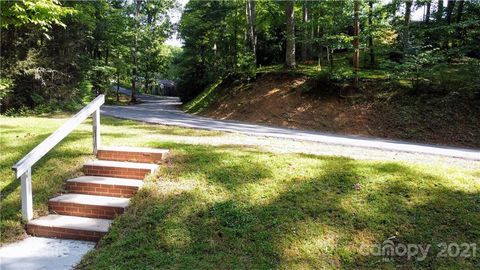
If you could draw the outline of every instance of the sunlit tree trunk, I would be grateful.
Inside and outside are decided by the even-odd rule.
[[[308,31],[307,24],[309,19],[308,16],[308,11],[307,2],[304,0],[302,4],[302,15],[304,27],[303,30],[303,38],[302,42],[301,55],[302,61],[306,62],[308,55],[307,57],[308,49]]]
[[[117,68],[117,86],[116,99],[118,103],[119,99],[119,92],[120,88],[119,90],[120,86],[120,70],[121,69]]]
[[[294,68],[296,67],[295,56],[295,37],[294,14],[294,2],[293,0],[286,2],[286,28],[287,26],[286,33],[287,33],[286,40],[286,54],[285,65],[289,68]]]
[[[238,55],[238,39],[237,41],[238,35],[238,9],[237,0],[234,0],[235,6],[234,33],[232,42],[233,42],[234,53],[233,56],[233,70],[237,71]]]
[[[410,46],[410,30],[411,10],[411,9],[413,2],[412,0],[409,0],[405,2],[405,7],[404,24],[405,30],[404,28],[403,35],[403,57],[404,59]]]
[[[369,3],[368,23],[369,24],[370,32],[368,39],[369,52],[370,56],[370,66],[375,66],[375,58],[373,40],[373,34],[372,30],[373,26],[373,0],[370,0]]]
[[[257,63],[256,51],[257,43],[256,22],[256,7],[255,0],[249,0],[246,2],[247,8],[247,16],[248,30],[247,39],[250,50],[253,51],[255,64]]]
[[[360,27],[359,16],[360,4],[358,0],[354,0],[354,32],[353,43],[354,49],[353,60],[353,64],[354,80],[353,85],[355,89],[358,89],[359,79],[358,80],[359,62],[360,51],[359,46],[359,39]]]
[[[135,31],[134,43],[133,54],[133,62],[132,83],[131,98],[131,102],[136,102],[136,98],[135,94],[136,90],[137,68],[137,59],[138,35],[138,31]],[[139,24],[139,12],[140,8],[141,0],[136,0],[135,3],[135,23],[138,30]]]

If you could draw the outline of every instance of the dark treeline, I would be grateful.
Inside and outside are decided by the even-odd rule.
[[[192,0],[187,4],[181,20],[179,30],[184,42],[183,55],[177,60],[180,64],[179,86],[186,100],[193,98],[215,80],[234,74],[241,77],[253,77],[257,67],[275,64],[282,64],[291,70],[299,64],[315,64],[336,76],[342,76],[349,81],[354,89],[359,89],[360,71],[366,69],[378,69],[389,70],[392,76],[411,81],[412,87],[418,87],[422,82],[434,80],[424,73],[437,64],[448,64],[456,62],[471,63],[468,59],[480,58],[480,1],[449,1],[445,6],[442,0],[394,1],[361,0],[353,1],[280,1],[264,0],[198,1]],[[339,56],[350,59],[350,72],[346,75],[338,70],[336,61]],[[412,20],[412,14],[417,10],[421,10],[423,14],[421,20]],[[473,68],[478,68],[477,60]]]
[[[34,108],[39,111],[48,111],[59,106],[65,109],[87,101],[93,96],[108,90],[112,84],[118,82],[136,90],[141,86],[146,92],[155,86],[156,80],[164,77],[171,49],[162,45],[173,29],[168,17],[168,12],[176,3],[172,0],[139,0],[129,1],[107,0],[85,1],[31,0],[20,1],[1,1],[1,66],[0,89],[1,111],[13,113]]]

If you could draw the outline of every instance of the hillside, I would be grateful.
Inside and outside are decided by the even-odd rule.
[[[243,81],[228,79],[215,83],[195,99],[183,107],[188,112],[219,119],[226,119],[278,126],[322,131],[340,134],[348,134],[406,140],[415,142],[474,147],[480,147],[480,100],[474,91],[412,93],[400,87],[394,88],[384,80],[372,78],[365,80],[361,91],[355,92],[340,84],[333,83],[320,76],[313,76],[305,72],[275,72],[259,72],[256,79],[249,81]]]

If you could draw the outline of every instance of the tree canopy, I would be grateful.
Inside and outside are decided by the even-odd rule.
[[[89,99],[99,93],[104,93],[109,90],[113,81],[138,89],[138,82],[142,82],[142,91],[149,91],[156,86],[156,80],[164,77],[167,72],[167,66],[170,51],[164,43],[171,33],[173,26],[168,15],[170,10],[176,7],[176,1],[154,0],[118,1],[114,0],[82,1],[35,0],[24,0],[20,1],[1,1],[1,49],[2,71],[0,79],[0,97],[3,111],[10,110],[17,111],[30,108],[37,108],[47,110],[58,105],[73,106]]]

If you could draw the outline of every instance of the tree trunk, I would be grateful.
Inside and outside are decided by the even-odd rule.
[[[308,9],[306,1],[304,0],[302,6],[302,15],[304,28],[303,29],[303,36],[301,52],[301,57],[303,62],[307,61],[308,42],[307,43],[308,37],[308,31],[307,24],[309,19],[308,16]]]
[[[409,0],[405,2],[405,10],[404,23],[405,29],[403,32],[403,57],[405,60],[405,57],[410,46],[409,43],[410,40],[409,37],[410,34],[409,29],[411,17],[411,9],[413,2],[413,0]]]
[[[132,83],[131,98],[130,102],[136,102],[136,98],[135,94],[136,90],[137,67],[137,56],[138,36],[138,31],[135,31],[134,43],[133,54],[133,62]],[[142,0],[136,0],[135,5],[135,23],[138,29],[138,20],[141,1]]]
[[[426,11],[425,22],[428,24],[430,20],[431,8],[431,3],[429,0],[426,4]]]
[[[285,65],[289,68],[295,68],[296,64],[295,59],[295,37],[294,14],[294,0],[293,0],[286,2],[286,34],[287,32],[286,41],[286,54]]]
[[[108,65],[109,52],[109,48],[107,46],[105,53],[105,65]]]
[[[234,26],[233,45],[234,50],[233,59],[233,70],[236,71],[237,69],[238,58],[237,60],[238,54],[237,40],[238,30],[238,9],[237,2],[238,1],[234,0],[235,6],[235,15]]]
[[[372,31],[373,25],[373,0],[370,0],[369,3],[369,7],[368,22],[370,30],[369,39],[368,37],[368,42],[370,58],[370,65],[371,67],[375,66],[375,58],[373,40],[373,35]]]
[[[456,1],[454,0],[449,0],[447,4],[447,8],[446,21],[449,26],[451,24],[451,20],[453,11],[455,4]]]
[[[318,62],[319,70],[322,70],[322,63],[323,53],[323,49],[320,45],[319,55],[318,58]]]
[[[464,4],[464,0],[459,0],[458,3],[457,15],[456,20],[457,23],[460,23],[462,19]]]
[[[120,82],[120,72],[118,68],[117,69],[117,85],[116,100],[118,103],[119,99],[119,92],[120,84],[119,86]]]
[[[150,80],[148,71],[146,71],[145,74],[145,86],[144,93],[149,93],[149,80]]]
[[[329,56],[330,68],[333,69],[334,67],[334,50],[333,48],[329,48],[329,53],[328,51]]]
[[[248,32],[247,37],[249,49],[253,52],[255,64],[257,63],[256,49],[257,45],[256,21],[256,7],[255,0],[247,0],[246,5],[247,3],[247,14]]]
[[[360,4],[358,0],[355,0],[354,3],[354,26],[353,24],[354,30],[353,45],[354,49],[353,58],[353,66],[354,78],[353,87],[358,90],[358,81],[359,59],[360,52],[359,47],[359,39],[360,27],[359,16]]]
[[[464,0],[460,0],[458,3],[458,6],[456,20],[457,24],[459,24],[461,22],[463,13],[464,4]],[[456,31],[456,35],[458,38],[458,43],[459,45],[462,44],[463,38],[465,35],[465,28],[460,25],[458,25]]]
[[[409,0],[405,2],[405,15],[404,19],[405,21],[405,25],[408,26],[410,22],[411,14],[412,0]]]
[[[330,51],[329,46],[326,46],[326,59],[328,64],[330,64]]]
[[[436,14],[436,18],[437,22],[441,21],[441,20],[443,17],[444,6],[443,5],[443,0],[438,0],[437,10]]]

